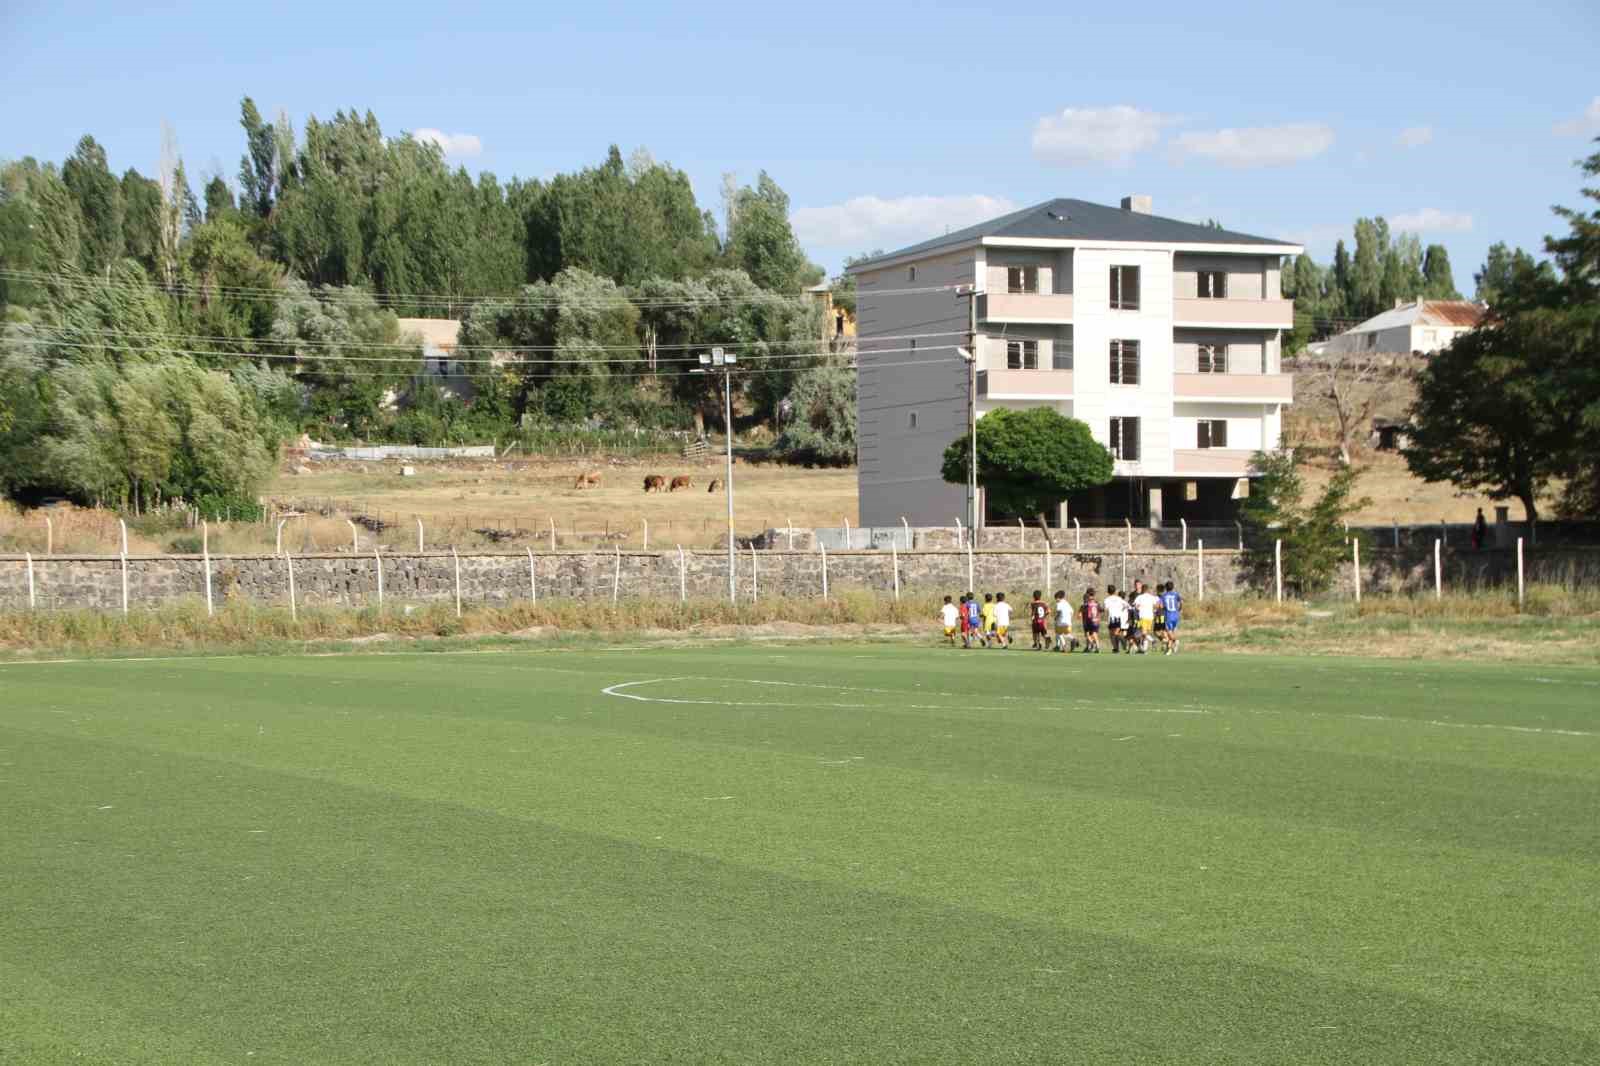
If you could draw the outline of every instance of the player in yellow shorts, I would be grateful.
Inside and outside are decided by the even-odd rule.
[[[1002,648],[1009,648],[1010,642],[1008,634],[1012,609],[1010,604],[1006,603],[1004,593],[997,593],[993,607],[994,627],[995,638]]]
[[[1161,601],[1147,589],[1142,591],[1134,598],[1133,607],[1137,614],[1139,631],[1138,650],[1139,654],[1146,654],[1150,645],[1156,611],[1161,608]]]
[[[994,635],[995,627],[995,611],[994,594],[986,593],[980,611],[981,639],[984,647],[988,647]]]
[[[950,596],[946,594],[941,610],[941,621],[945,638],[953,647],[956,642],[956,632],[959,619],[959,613]]]

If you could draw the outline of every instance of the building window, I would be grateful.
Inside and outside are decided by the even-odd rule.
[[[915,410],[908,413],[908,429],[913,430],[917,429],[918,425],[918,414]]]
[[[1052,353],[1052,369],[1069,371],[1073,369],[1074,363],[1073,341],[1069,338],[1057,338],[1053,344]]]
[[[1226,273],[1222,271],[1199,271],[1197,277],[1197,294],[1199,298],[1226,299]]]
[[[1110,306],[1114,309],[1135,310],[1139,309],[1139,266],[1111,266],[1110,271]]]
[[[1227,448],[1227,421],[1222,418],[1212,420],[1199,420],[1197,424],[1197,445],[1199,449],[1220,448]]]
[[[916,278],[916,267],[911,265],[908,269],[908,281],[915,282]]]
[[[1131,385],[1139,385],[1139,342],[1135,340],[1111,340],[1110,345],[1110,384]]]
[[[1013,340],[1007,342],[1007,368],[1011,370],[1038,370],[1038,340]]]
[[[1199,344],[1198,349],[1198,373],[1205,373],[1224,374],[1228,372],[1228,346],[1224,344]]]
[[[1028,266],[1022,267],[1014,266],[1008,268],[1008,293],[1038,293],[1038,266]]]
[[[1110,451],[1115,460],[1135,462],[1139,459],[1140,423],[1139,417],[1111,417],[1110,422]]]

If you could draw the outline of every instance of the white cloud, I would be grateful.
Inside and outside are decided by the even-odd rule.
[[[1419,147],[1432,142],[1434,132],[1431,126],[1424,125],[1405,128],[1401,130],[1396,139],[1398,144],[1407,148]]]
[[[1171,142],[1177,159],[1200,158],[1232,168],[1245,168],[1284,165],[1307,160],[1325,152],[1334,142],[1334,131],[1324,123],[1296,123],[1281,126],[1229,129],[1181,134]]]
[[[1044,116],[1037,121],[1032,138],[1033,153],[1042,162],[1072,166],[1093,164],[1126,165],[1135,154],[1153,147],[1160,138],[1162,128],[1177,121],[1177,117],[1141,110],[1127,104],[1101,108],[1066,108],[1058,114]]]
[[[791,212],[791,223],[798,238],[807,246],[864,250],[879,247],[891,248],[940,236],[947,229],[957,229],[1016,210],[1017,205],[1009,199],[982,195],[957,196],[911,196],[889,199],[872,196],[856,197],[835,205],[799,208]]]
[[[1473,228],[1472,214],[1447,212],[1431,207],[1426,207],[1413,212],[1390,215],[1387,219],[1393,231],[1418,233],[1431,232],[1467,232]]]
[[[1595,96],[1578,118],[1556,124],[1553,131],[1558,135],[1565,136],[1586,136],[1600,132],[1600,96]]]
[[[437,144],[446,156],[457,158],[477,157],[482,151],[482,142],[478,136],[468,133],[448,133],[432,128],[422,128],[412,132],[412,137],[419,142]]]

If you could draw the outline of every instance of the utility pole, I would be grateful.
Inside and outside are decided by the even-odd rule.
[[[963,357],[967,361],[968,415],[969,441],[970,448],[967,493],[968,525],[974,548],[977,544],[978,512],[976,426],[976,406],[977,324],[976,307],[977,289],[975,285],[958,287],[957,296],[968,300],[968,319],[967,350]]]
[[[724,375],[725,422],[726,442],[726,469],[724,483],[727,513],[727,533],[728,575],[730,602],[737,602],[736,588],[734,512],[733,457],[733,428],[731,412],[731,370],[737,363],[737,356],[717,346],[709,353],[699,353],[700,368],[691,370],[691,373],[715,373],[720,368]]]

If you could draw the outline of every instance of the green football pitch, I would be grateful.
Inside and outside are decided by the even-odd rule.
[[[1295,1063],[1600,1063],[1600,670],[1527,665],[1199,655],[1135,659],[909,647],[804,645],[161,659],[0,665],[0,1060],[9,1063]]]

